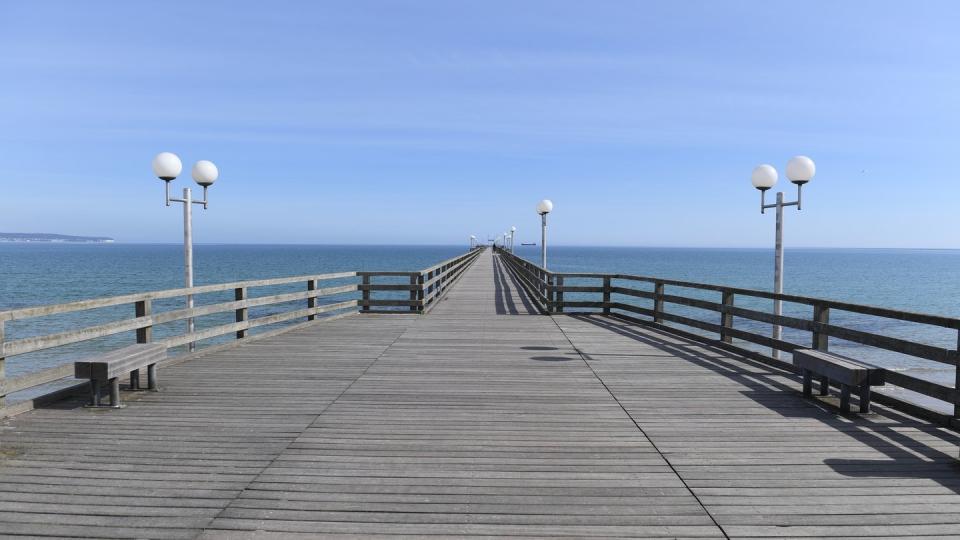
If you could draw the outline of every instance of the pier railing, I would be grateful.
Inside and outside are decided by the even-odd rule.
[[[960,382],[957,348],[943,347],[841,325],[830,321],[831,313],[840,312],[868,316],[889,322],[913,323],[946,331],[960,349],[960,319],[817,298],[726,286],[626,274],[552,272],[497,247],[496,252],[542,311],[551,314],[585,312],[600,313],[663,329],[795,372],[792,364],[737,344],[737,340],[789,353],[801,347],[827,351],[830,337],[923,360],[954,367],[955,381]],[[886,370],[886,381],[893,385],[952,405],[952,416],[913,402],[886,394],[877,394],[875,401],[948,425],[960,426],[960,393],[953,387],[893,370]],[[806,334],[807,343],[798,343],[734,327],[735,317],[797,330]],[[777,300],[810,308],[810,315],[804,318],[782,315],[738,305],[738,299]],[[714,322],[689,316],[690,308],[714,315]],[[701,298],[690,296],[690,291],[699,291]],[[702,297],[715,294],[713,300]]]
[[[435,265],[416,272],[356,272],[362,281],[359,286],[362,296],[359,303],[362,313],[396,313],[406,310],[410,312],[424,313],[429,312],[463,273],[476,259],[484,248],[472,249],[467,253],[441,262]],[[376,298],[372,297],[378,292],[409,292],[409,298]]]
[[[67,357],[89,355],[91,353],[69,348],[76,344],[126,335],[137,343],[159,342],[171,349],[201,342],[218,341],[225,344],[248,338],[252,329],[274,326],[273,331],[287,331],[297,322],[304,324],[323,318],[333,318],[358,312],[363,313],[415,314],[429,312],[484,249],[478,248],[425,269],[413,272],[343,272],[234,282],[131,294],[10,310],[0,312],[0,410],[6,405],[6,397],[12,393],[72,377],[73,365],[65,361],[56,366],[6,378],[5,359],[64,347]],[[10,326],[31,319],[31,327],[42,330],[23,337],[11,338]],[[157,302],[182,305],[187,297],[193,297],[200,304],[190,308],[155,309]],[[85,315],[75,326],[51,321],[51,317]],[[179,330],[169,323],[183,323],[178,329],[185,330],[187,319],[199,322],[192,332]],[[403,278],[407,283],[373,283],[377,278]],[[59,329],[53,332],[43,333],[44,328]],[[164,335],[154,335],[162,327]],[[399,294],[408,298],[394,298]]]

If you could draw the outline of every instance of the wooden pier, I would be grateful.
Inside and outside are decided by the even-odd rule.
[[[958,434],[950,428],[881,403],[868,415],[840,415],[824,400],[803,398],[800,377],[793,371],[732,350],[727,336],[711,341],[612,315],[608,289],[594,313],[572,313],[563,310],[562,283],[539,295],[540,281],[507,256],[484,250],[410,277],[410,286],[378,290],[367,277],[354,288],[364,294],[351,307],[412,309],[407,313],[358,313],[321,321],[316,282],[306,295],[312,318],[291,329],[217,348],[161,368],[161,392],[123,392],[124,409],[86,409],[80,397],[66,398],[5,419],[0,432],[0,536],[130,538],[287,538],[405,536],[411,537],[800,538],[960,538],[960,469],[957,465]],[[370,290],[410,291],[410,299],[372,301]],[[247,304],[234,303],[238,325],[223,332],[245,331]],[[148,327],[141,309],[132,330]]]

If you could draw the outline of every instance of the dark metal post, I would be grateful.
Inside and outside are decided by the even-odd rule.
[[[307,308],[312,310],[312,309],[316,308],[317,302],[316,296],[308,296],[307,301]],[[307,291],[311,292],[316,290],[317,281],[313,279],[307,281]],[[315,314],[310,314],[306,317],[309,322],[315,320]]]
[[[114,377],[108,381],[110,388],[110,407],[120,408],[119,377]]]
[[[235,322],[244,322],[248,320],[248,308],[240,308],[235,310]],[[234,293],[235,301],[243,301],[247,299],[247,291],[246,287],[234,288]],[[246,335],[246,329],[236,331],[236,339],[243,339]]]
[[[604,276],[603,279],[603,314],[606,315],[610,315],[611,311],[611,276]]]
[[[157,380],[157,364],[152,364],[148,366],[147,371],[148,389],[155,391],[158,391]]]
[[[733,314],[728,311],[728,309],[734,307],[735,297],[734,292],[724,291],[722,293],[722,304],[723,310],[721,314],[721,341],[725,343],[732,343],[733,339],[726,330],[733,328]]]

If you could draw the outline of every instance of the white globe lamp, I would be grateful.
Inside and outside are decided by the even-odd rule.
[[[789,160],[786,166],[786,174],[788,179],[793,183],[798,185],[802,185],[810,181],[815,174],[816,170],[815,163],[807,156],[800,155],[794,157]]]
[[[211,186],[217,179],[219,175],[218,169],[215,164],[210,161],[204,160],[200,160],[195,163],[192,169],[192,176],[196,183],[205,188]]]
[[[158,178],[166,182],[174,180],[182,172],[182,162],[176,154],[169,152],[161,152],[155,156],[152,162],[153,171]]]
[[[768,164],[762,164],[754,168],[751,177],[751,182],[754,187],[761,191],[765,191],[773,187],[776,183],[778,179],[778,174],[775,168]]]

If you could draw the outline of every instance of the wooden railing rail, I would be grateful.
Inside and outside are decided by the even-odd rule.
[[[387,313],[391,314],[415,312],[420,314],[429,312],[440,298],[448,291],[450,287],[477,258],[484,248],[480,247],[417,272],[370,271],[356,272],[363,279],[358,289],[363,293],[359,303],[362,313]],[[395,293],[391,298],[373,298],[378,291]],[[397,297],[396,293],[408,291],[409,295],[405,298]],[[382,278],[391,280],[389,283],[376,282]]]
[[[320,283],[356,278],[355,271],[236,282],[132,294],[17,309],[0,312],[0,407],[4,406],[6,396],[14,392],[55,381],[70,375],[72,366],[60,366],[12,378],[5,377],[5,359],[12,357],[102,338],[126,332],[134,332],[137,343],[154,342],[154,326],[187,319],[234,312],[234,322],[169,336],[158,341],[170,348],[233,334],[237,340],[245,338],[249,329],[300,319],[311,321],[321,314],[356,309],[357,299],[321,302],[320,299],[357,292],[357,285],[353,283],[320,287]],[[71,330],[13,339],[4,339],[3,326],[11,323],[54,315],[64,315],[130,304],[132,317]],[[233,300],[159,312],[153,309],[156,300],[208,294],[233,290]],[[250,289],[296,284],[303,283],[303,291],[248,297]],[[254,318],[248,316],[250,308],[273,306],[286,304],[283,311]],[[303,300],[305,308],[290,309],[290,303]]]
[[[306,322],[314,321],[322,314],[338,315],[359,309],[363,313],[424,313],[433,307],[480,254],[483,248],[478,248],[420,271],[345,272],[234,282],[131,294],[0,311],[0,408],[4,407],[6,398],[11,393],[56,381],[72,375],[72,365],[57,366],[12,378],[6,378],[5,367],[7,358],[131,332],[139,344],[155,341],[154,327],[181,320],[233,313],[232,322],[165,337],[159,341],[171,348],[230,335],[239,340],[246,338],[254,328],[302,319]],[[14,339],[10,339],[9,325],[24,320],[114,307],[131,305],[130,317],[76,329]],[[233,291],[233,300],[157,312],[154,301]],[[303,287],[299,291],[250,297],[250,290],[259,288],[299,284]],[[251,318],[251,309],[272,306],[281,311]],[[379,291],[395,295],[407,292],[404,298],[374,298]],[[401,279],[404,283],[376,283],[377,278]],[[293,307],[291,303],[303,301],[302,307]],[[340,280],[348,283],[329,283]],[[354,298],[343,299],[348,294]]]
[[[545,313],[597,312],[663,328],[786,369],[794,370],[791,364],[736,344],[736,340],[788,352],[801,348],[828,349],[830,337],[937,363],[954,366],[956,384],[952,387],[896,371],[888,371],[886,380],[891,384],[951,404],[953,411],[951,416],[888,394],[878,395],[878,401],[946,424],[960,425],[960,393],[956,389],[960,382],[960,331],[960,318],[913,312],[833,300],[735,287],[625,274],[551,272],[497,247],[496,253]],[[831,312],[837,311],[954,330],[957,348],[945,347],[843,326],[830,321]],[[733,327],[737,318],[809,332],[809,342],[802,344]],[[782,315],[735,305],[745,299],[779,300],[812,307],[810,318]],[[669,311],[670,304],[716,313],[714,322]],[[667,287],[720,293],[716,301],[685,296],[679,291],[666,292]],[[629,284],[639,282],[652,285],[651,290],[638,289]],[[648,301],[646,306],[628,302],[630,298]],[[598,280],[597,285],[582,285],[583,280]],[[577,284],[570,285],[570,279],[577,279]],[[579,297],[574,300],[569,295],[574,293]]]

